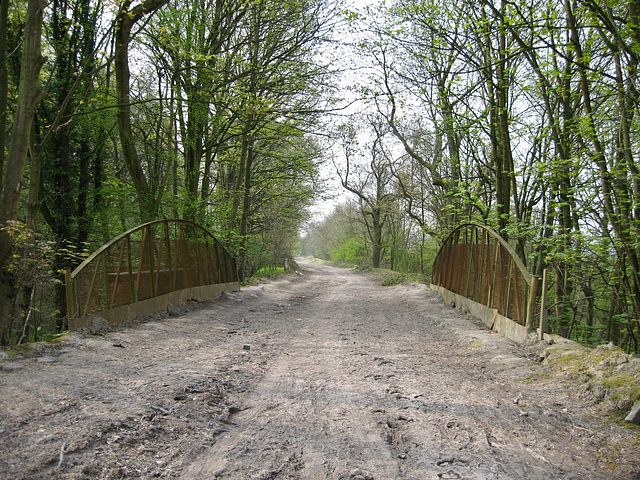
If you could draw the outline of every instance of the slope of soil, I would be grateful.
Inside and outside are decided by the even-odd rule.
[[[570,379],[549,374],[538,356],[489,331],[447,306],[421,284],[383,287],[363,274],[301,261],[301,274],[264,285],[250,287],[177,314],[98,335],[71,334],[57,344],[33,347],[29,356],[0,360],[0,479],[104,479],[139,478],[230,479],[624,479],[640,478],[640,432],[617,425],[597,414]]]

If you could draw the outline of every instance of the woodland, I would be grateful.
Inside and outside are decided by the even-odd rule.
[[[640,126],[639,122],[640,0],[393,0],[355,4],[338,0],[50,0],[0,0],[0,345],[47,339],[66,330],[64,273],[109,239],[141,223],[164,217],[193,220],[212,232],[236,258],[241,279],[290,264],[294,252],[331,260],[428,276],[440,242],[457,226],[472,221],[490,226],[510,242],[533,275],[548,270],[550,326],[553,332],[592,345],[610,342],[638,353],[640,330]],[[328,196],[332,181],[340,190],[331,213],[312,218],[310,206]]]

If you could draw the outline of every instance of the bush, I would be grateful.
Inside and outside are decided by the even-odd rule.
[[[351,264],[360,264],[367,257],[368,253],[360,238],[354,237],[350,237],[347,241],[330,251],[330,256],[333,261],[340,262],[345,262]]]

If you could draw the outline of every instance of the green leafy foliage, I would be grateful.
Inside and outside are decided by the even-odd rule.
[[[383,269],[371,268],[371,245],[366,227],[362,219],[362,214],[356,202],[348,202],[338,206],[322,221],[307,227],[306,233],[301,240],[302,254],[333,262],[338,265],[356,267],[376,272],[386,272],[386,277],[379,280],[389,284],[402,283],[413,279],[417,281],[424,280],[429,273],[438,248],[437,243],[410,223],[404,224],[394,221],[402,217],[402,212],[396,212],[386,224],[384,232],[385,243],[382,249],[381,262]]]
[[[343,243],[333,248],[329,253],[330,258],[334,261],[339,262],[343,262],[347,264],[356,265],[361,264],[366,258],[368,253],[363,241],[362,238],[350,237]]]
[[[29,156],[20,190],[18,219],[37,226],[37,237],[11,224],[13,243],[0,277],[13,296],[11,309],[0,308],[0,325],[12,322],[12,338],[22,335],[23,313],[41,308],[41,318],[55,317],[50,334],[64,329],[63,269],[77,265],[83,255],[148,217],[193,219],[214,232],[236,256],[243,277],[290,264],[295,251],[365,267],[375,263],[394,271],[428,274],[439,243],[456,226],[471,221],[488,225],[507,238],[533,275],[549,272],[549,312],[553,330],[586,343],[614,342],[630,352],[640,349],[640,229],[639,166],[637,13],[633,4],[613,0],[604,8],[593,2],[481,3],[465,0],[411,0],[361,9],[308,0],[171,1],[139,24],[129,45],[128,97],[116,102],[112,32],[101,28],[115,20],[113,8],[99,0],[54,1],[47,6],[42,37],[45,62],[35,81],[46,93],[34,119]],[[7,37],[2,138],[12,141],[19,88],[27,2],[10,2]],[[352,116],[339,128],[323,127],[321,114],[335,104],[336,70],[351,71],[360,60],[369,67],[348,78],[346,91],[360,95],[367,113]],[[333,172],[357,200],[341,204],[326,218],[311,225],[307,209],[321,190],[321,163],[336,164]],[[333,57],[323,48],[339,26],[349,32],[355,57],[347,56],[347,38],[333,38]],[[125,138],[118,136],[118,115],[127,108],[132,125]],[[17,296],[40,281],[47,289],[37,289],[33,302]],[[3,144],[0,180],[6,178],[8,145]],[[45,325],[27,327],[37,338],[47,334]]]
[[[52,328],[53,318],[56,314],[55,306],[49,302],[33,302],[35,298],[41,299],[49,295],[57,283],[53,270],[53,260],[56,246],[51,242],[45,240],[21,223],[13,221],[1,229],[9,235],[13,243],[13,250],[12,257],[6,268],[12,279],[15,292],[15,301],[12,306],[12,321],[10,337],[4,340],[6,344],[20,344],[26,342],[42,340]]]

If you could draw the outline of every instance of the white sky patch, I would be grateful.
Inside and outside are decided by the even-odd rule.
[[[356,22],[352,23],[345,20],[339,23],[334,33],[333,42],[321,52],[321,58],[339,72],[338,86],[339,90],[338,95],[341,99],[339,109],[326,115],[325,119],[326,129],[323,133],[330,135],[340,125],[348,122],[353,116],[366,112],[375,112],[375,106],[362,100],[362,91],[365,86],[373,87],[369,83],[373,72],[371,58],[363,57],[358,50],[358,43],[363,34],[363,23]],[[335,141],[327,140],[327,145],[325,157],[320,170],[321,177],[326,181],[326,192],[321,197],[310,209],[314,221],[319,221],[333,211],[337,206],[356,197],[342,187],[335,165],[343,165],[345,160],[341,145]],[[373,8],[381,2],[377,0],[356,0],[346,2],[344,10],[353,11],[364,16],[367,8]]]

